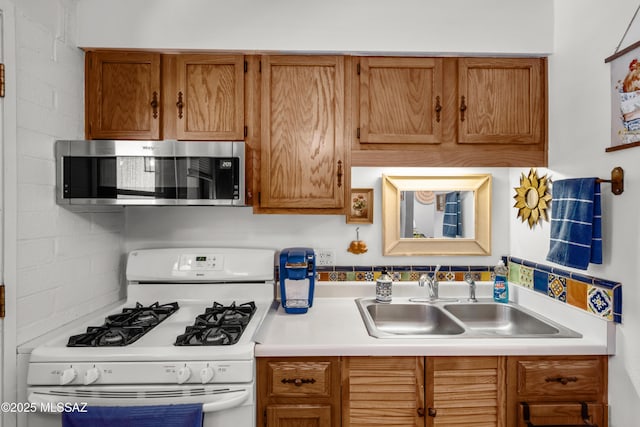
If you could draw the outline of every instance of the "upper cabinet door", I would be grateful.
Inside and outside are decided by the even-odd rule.
[[[160,54],[133,52],[88,52],[87,57],[86,96],[88,121],[86,133],[88,139],[160,139]]]
[[[546,90],[544,60],[536,58],[460,58],[458,71],[458,95],[459,99],[458,142],[463,143],[543,144],[545,139],[546,103],[545,94]]]
[[[442,134],[441,113],[443,102],[443,59],[433,58],[365,58],[360,59],[359,83],[360,99],[360,143],[440,143]]]
[[[183,54],[177,56],[177,92],[175,96],[177,121],[176,130],[178,140],[242,140],[244,136],[244,57],[240,55]]]
[[[274,208],[343,208],[345,186],[343,175],[345,169],[344,116],[345,91],[344,82],[344,58],[336,56],[263,56],[261,80],[262,87],[261,132],[261,207]]]

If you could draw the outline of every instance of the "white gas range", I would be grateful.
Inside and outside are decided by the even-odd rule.
[[[28,371],[28,401],[43,408],[62,403],[78,403],[103,406],[157,405],[188,403],[203,403],[204,426],[224,425],[255,426],[255,385],[254,336],[267,313],[274,303],[274,250],[261,249],[204,248],[136,250],[130,253],[127,262],[127,300],[122,306],[75,329],[71,330],[32,350]],[[29,427],[60,425],[60,415],[39,412],[28,416]]]

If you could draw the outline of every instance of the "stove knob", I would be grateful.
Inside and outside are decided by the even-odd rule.
[[[200,375],[202,383],[203,384],[209,383],[214,377],[215,376],[215,372],[212,367],[207,366],[200,371]]]
[[[77,371],[75,368],[71,367],[66,369],[65,369],[60,376],[59,381],[60,379],[60,385],[64,385],[69,384],[77,377]]]
[[[94,383],[98,380],[100,376],[100,372],[98,368],[94,367],[89,369],[85,372],[84,379],[84,384],[87,385]]]
[[[177,380],[178,384],[182,384],[184,383],[190,378],[191,374],[191,370],[189,367],[185,366],[179,369],[177,373]]]

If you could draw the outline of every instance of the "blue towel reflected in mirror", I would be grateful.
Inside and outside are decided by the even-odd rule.
[[[454,238],[463,234],[462,225],[462,216],[460,198],[460,192],[456,191],[454,192],[450,192],[445,195],[445,203],[443,223],[443,237],[450,237]]]

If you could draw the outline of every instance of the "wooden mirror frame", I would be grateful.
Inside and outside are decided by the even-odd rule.
[[[382,174],[382,183],[383,255],[400,256],[423,255],[491,255],[491,192],[492,176],[488,174],[453,176],[390,176]],[[400,204],[402,191],[421,191],[419,190],[442,191],[473,191],[475,208],[474,217],[475,229],[473,239],[455,238],[401,238],[400,227]]]

